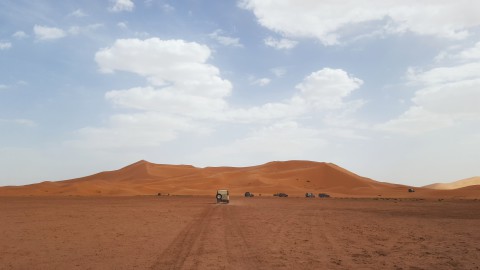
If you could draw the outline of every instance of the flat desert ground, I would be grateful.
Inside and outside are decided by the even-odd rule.
[[[233,197],[230,204],[216,204],[213,196],[143,196],[121,197],[0,197],[0,269],[7,269],[370,269],[480,269],[480,200],[398,199],[361,199],[279,198],[270,196],[249,198]]]

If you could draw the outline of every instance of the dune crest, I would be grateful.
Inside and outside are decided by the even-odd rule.
[[[477,177],[473,177],[465,179],[464,179],[449,183],[436,183],[429,185],[423,187],[426,188],[441,190],[449,190],[463,188],[467,187],[472,186],[480,185],[480,176],[475,176]]]

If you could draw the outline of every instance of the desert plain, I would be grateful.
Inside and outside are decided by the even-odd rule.
[[[412,187],[377,181],[357,175],[334,164],[305,161],[274,162],[250,167],[216,167],[198,168],[186,165],[162,165],[141,161],[120,169],[64,181],[50,181],[24,186],[0,187],[0,269],[308,269],[480,269],[480,187],[474,178],[455,184],[455,189],[435,189],[415,186],[415,192],[407,192]],[[220,188],[229,188],[231,196],[229,204],[216,204],[215,191]],[[287,198],[272,196],[277,192],[289,193]],[[316,198],[305,198],[305,192],[315,192]],[[319,198],[317,193],[329,193],[332,198]],[[256,195],[250,198],[241,196],[247,190]],[[457,187],[465,181],[474,185]]]
[[[352,198],[348,199],[284,198],[262,196],[253,198],[231,197],[231,204],[216,204],[213,196],[132,196],[124,197],[0,197],[0,269],[304,269],[308,268],[327,269],[480,269],[480,200],[385,199]]]

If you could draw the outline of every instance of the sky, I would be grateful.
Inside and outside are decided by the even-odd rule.
[[[191,164],[198,167],[213,166],[250,166],[278,160],[308,160],[334,163],[360,175],[381,181],[417,186],[438,182],[449,182],[480,175],[480,1],[460,0],[395,1],[391,0],[247,0],[229,1],[195,0],[114,0],[106,1],[1,0],[0,5],[0,185],[18,185],[75,178],[107,170],[115,170],[142,159],[161,164]]]

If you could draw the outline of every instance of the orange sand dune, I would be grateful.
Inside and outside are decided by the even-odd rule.
[[[470,186],[480,185],[480,178],[478,175],[477,177],[473,177],[449,183],[437,183],[425,186],[424,187],[426,188],[442,190],[449,190],[462,188]]]
[[[214,167],[198,168],[188,165],[169,165],[155,164],[142,160],[118,170],[103,172],[89,176],[75,179],[55,182],[45,182],[23,186],[0,187],[0,195],[9,196],[73,195],[86,196],[122,196],[164,194],[177,195],[213,195],[218,188],[228,188],[232,195],[240,195],[247,191],[252,192],[257,195],[270,196],[274,193],[281,192],[287,193],[291,196],[303,196],[306,192],[323,193],[328,193],[333,196],[344,197],[451,197],[465,198],[480,197],[480,191],[475,189],[459,190],[454,192],[417,188],[415,193],[408,193],[408,186],[380,182],[357,175],[334,164],[308,161],[296,161],[270,162],[262,165],[247,167]]]

